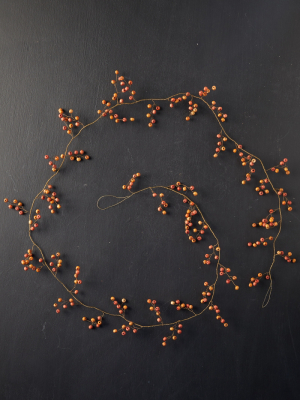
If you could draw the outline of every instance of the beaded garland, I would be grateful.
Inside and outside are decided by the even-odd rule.
[[[27,250],[21,263],[26,271],[30,270],[38,272],[45,268],[49,270],[51,275],[60,283],[70,297],[68,300],[59,297],[54,305],[57,315],[64,309],[80,305],[93,311],[96,315],[92,318],[82,317],[83,321],[88,323],[88,329],[100,328],[104,316],[121,318],[122,323],[120,328],[113,329],[114,333],[120,332],[124,336],[129,332],[137,333],[141,328],[168,327],[171,332],[163,337],[162,345],[166,346],[168,339],[176,340],[182,332],[183,322],[202,315],[206,310],[214,311],[217,319],[227,328],[228,324],[220,313],[220,309],[214,302],[215,291],[219,276],[226,276],[225,282],[234,286],[235,290],[239,289],[235,282],[237,277],[231,274],[231,270],[220,263],[221,255],[221,247],[218,239],[197,204],[187,195],[190,191],[194,198],[198,194],[193,186],[179,182],[166,186],[152,186],[137,191],[133,191],[134,182],[142,175],[136,172],[122,188],[127,191],[128,195],[120,197],[114,196],[103,196],[98,199],[97,206],[101,211],[116,206],[135,195],[145,191],[150,191],[152,197],[159,200],[157,210],[165,216],[169,205],[164,199],[165,193],[170,192],[180,195],[184,204],[187,208],[185,213],[184,230],[191,243],[201,242],[203,235],[209,231],[215,239],[215,245],[209,245],[209,251],[202,262],[207,265],[215,264],[216,276],[214,282],[204,282],[204,288],[200,300],[201,308],[198,312],[193,305],[178,299],[170,301],[171,306],[180,312],[180,318],[173,322],[164,322],[159,305],[155,299],[147,299],[147,303],[151,312],[155,314],[156,322],[146,326],[130,320],[128,314],[127,300],[123,298],[118,301],[115,297],[111,297],[112,304],[116,307],[116,312],[109,312],[97,307],[85,304],[78,298],[79,290],[77,286],[83,284],[79,276],[81,271],[79,266],[75,266],[73,288],[67,287],[58,276],[63,262],[59,252],[52,254],[48,260],[42,250],[33,238],[33,232],[38,230],[42,214],[39,208],[34,210],[36,202],[40,200],[46,200],[50,213],[55,214],[61,207],[59,196],[50,183],[59,172],[68,160],[80,162],[90,160],[90,156],[82,150],[69,151],[70,145],[81,133],[85,129],[103,118],[107,117],[116,123],[135,122],[135,117],[121,117],[115,110],[122,105],[132,105],[142,102],[147,103],[147,112],[146,116],[149,120],[148,125],[151,129],[155,123],[158,115],[162,110],[160,105],[167,102],[171,109],[184,102],[187,106],[186,122],[190,120],[198,113],[199,105],[196,101],[210,109],[219,126],[220,131],[217,135],[217,145],[213,157],[217,158],[225,149],[230,142],[233,146],[232,152],[238,156],[242,166],[249,168],[241,183],[245,186],[254,176],[256,162],[260,164],[264,173],[255,189],[260,197],[274,192],[277,198],[277,208],[268,210],[267,216],[257,223],[253,223],[252,227],[261,227],[267,230],[276,228],[277,232],[274,236],[262,237],[255,242],[248,242],[249,247],[267,246],[271,242],[273,255],[269,270],[250,279],[249,287],[256,286],[263,278],[270,283],[262,305],[263,308],[269,303],[273,285],[271,272],[277,256],[282,258],[289,263],[297,262],[290,251],[286,253],[276,248],[276,242],[280,234],[282,226],[282,206],[286,206],[288,211],[292,211],[291,202],[287,197],[287,191],[282,188],[275,188],[269,176],[268,171],[277,173],[282,169],[287,175],[291,174],[287,165],[288,159],[284,159],[276,166],[266,169],[261,159],[246,150],[226,133],[223,125],[227,119],[227,114],[223,113],[222,107],[217,105],[215,101],[209,103],[204,99],[211,91],[207,86],[196,95],[186,92],[159,99],[135,99],[136,92],[131,89],[133,82],[124,78],[115,70],[116,77],[111,82],[115,89],[111,101],[102,100],[103,110],[97,110],[98,116],[93,122],[84,125],[71,109],[67,113],[59,107],[59,117],[64,124],[63,129],[71,137],[63,153],[52,157],[44,155],[53,172],[40,191],[32,201],[30,209],[26,210],[22,202],[16,199],[11,202],[5,197],[4,201],[8,207],[17,211],[21,215],[29,214],[29,226],[28,230],[29,238],[32,243],[32,248]],[[111,197],[119,199],[117,203],[105,208],[100,207],[100,200],[105,197]],[[217,88],[212,86],[213,92]]]

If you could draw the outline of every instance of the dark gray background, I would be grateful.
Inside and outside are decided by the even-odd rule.
[[[116,399],[299,399],[299,264],[288,264],[279,259],[274,268],[274,289],[269,307],[260,309],[268,285],[248,289],[248,280],[252,275],[266,271],[271,260],[271,248],[248,249],[246,243],[262,235],[250,226],[264,217],[268,208],[275,207],[276,197],[257,198],[253,182],[245,187],[240,184],[245,172],[229,150],[216,160],[213,156],[218,128],[211,114],[203,106],[195,120],[187,124],[183,107],[172,111],[165,104],[154,129],[147,128],[145,104],[123,110],[125,115],[133,114],[139,120],[134,124],[117,125],[105,119],[85,130],[70,150],[85,149],[92,158],[89,162],[69,164],[53,182],[63,205],[61,214],[44,218],[34,237],[48,255],[60,250],[65,261],[61,278],[69,286],[75,265],[82,266],[82,301],[113,311],[109,296],[126,297],[131,308],[129,317],[141,323],[153,323],[153,318],[144,301],[149,297],[159,300],[167,322],[177,317],[166,305],[175,297],[195,304],[198,310],[203,281],[212,279],[213,269],[203,266],[202,260],[212,239],[208,234],[206,242],[192,246],[182,231],[184,209],[176,195],[169,195],[170,215],[164,218],[156,211],[157,203],[146,192],[116,208],[101,213],[96,207],[97,198],[105,194],[122,195],[121,186],[138,170],[143,176],[137,187],[159,184],[168,185],[179,180],[195,185],[201,207],[221,242],[223,262],[238,276],[240,291],[236,292],[220,278],[215,299],[229,325],[225,330],[209,312],[185,325],[180,340],[163,348],[160,341],[169,329],[163,328],[141,331],[136,335],[112,335],[112,329],[120,326],[120,321],[107,318],[103,328],[90,332],[80,318],[95,316],[79,308],[56,315],[52,306],[58,297],[67,295],[48,273],[23,272],[20,260],[29,246],[26,217],[20,217],[3,204],[1,214],[1,396],[6,400]],[[33,1],[14,1],[0,3],[0,98],[1,166],[0,185],[2,197],[18,198],[28,207],[51,173],[43,154],[59,155],[68,143],[57,115],[57,108],[73,109],[85,123],[94,120],[103,98],[110,98],[115,68],[134,82],[137,98],[156,98],[187,91],[196,93],[205,86],[217,85],[217,91],[208,99],[217,101],[229,116],[226,125],[228,133],[271,166],[288,157],[291,175],[272,175],[275,186],[286,188],[291,199],[299,199],[299,68],[300,6],[298,0],[238,1]],[[283,232],[277,245],[285,251],[291,251],[299,258],[299,214],[296,200],[293,213],[284,212]]]

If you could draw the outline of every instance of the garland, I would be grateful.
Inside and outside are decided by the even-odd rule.
[[[178,299],[170,301],[170,305],[180,312],[180,317],[176,321],[165,323],[156,299],[147,299],[149,310],[155,314],[156,322],[148,325],[142,325],[129,319],[127,301],[124,297],[118,301],[115,297],[111,297],[112,304],[116,307],[116,313],[109,312],[98,307],[85,304],[79,299],[79,285],[83,282],[79,279],[80,267],[76,266],[74,272],[74,281],[70,288],[58,277],[63,263],[59,251],[52,255],[48,259],[33,237],[33,232],[38,230],[42,214],[35,204],[40,200],[46,200],[50,213],[55,214],[61,207],[60,200],[50,181],[54,179],[68,160],[80,162],[90,160],[90,156],[82,150],[69,151],[70,145],[86,128],[107,117],[116,123],[126,123],[136,121],[133,117],[122,117],[115,111],[123,105],[132,105],[142,102],[147,103],[147,115],[149,128],[154,126],[161,111],[161,104],[168,103],[170,108],[174,108],[181,103],[185,104],[187,110],[185,118],[187,122],[196,116],[201,104],[210,109],[220,128],[217,138],[217,145],[213,157],[217,158],[231,144],[233,153],[239,157],[242,166],[248,169],[241,183],[244,185],[251,181],[255,172],[255,164],[259,163],[263,169],[264,175],[255,189],[260,197],[274,192],[277,198],[277,208],[268,210],[267,216],[257,223],[253,223],[252,227],[261,227],[267,230],[276,228],[277,232],[274,236],[262,237],[253,243],[249,242],[248,247],[266,246],[270,243],[272,247],[272,260],[268,270],[250,279],[249,287],[256,286],[263,278],[270,283],[261,307],[266,307],[270,300],[272,289],[272,270],[277,256],[290,263],[297,262],[290,252],[286,253],[277,249],[276,243],[282,228],[282,206],[287,206],[287,211],[292,211],[291,203],[284,188],[276,188],[269,177],[268,170],[277,173],[282,169],[287,175],[291,174],[287,165],[288,159],[284,159],[276,166],[266,169],[261,159],[246,150],[226,133],[224,126],[228,116],[213,100],[210,105],[205,99],[211,91],[207,86],[196,95],[189,93],[180,93],[161,99],[135,99],[136,92],[131,89],[133,82],[122,77],[115,70],[116,78],[110,82],[116,88],[111,101],[102,100],[103,110],[97,110],[98,116],[93,122],[84,125],[71,109],[67,113],[60,107],[58,116],[64,124],[63,129],[71,137],[63,153],[52,157],[44,155],[53,173],[33,200],[30,209],[26,210],[22,202],[16,199],[11,202],[5,197],[4,201],[10,209],[18,211],[20,215],[28,214],[29,218],[28,234],[33,247],[25,253],[21,263],[26,271],[31,270],[37,272],[47,269],[50,273],[62,286],[68,294],[69,299],[58,298],[54,305],[57,315],[64,309],[80,305],[93,311],[96,315],[92,318],[83,317],[82,320],[88,323],[89,329],[98,328],[102,325],[103,317],[108,316],[121,319],[121,328],[113,329],[114,333],[120,332],[124,337],[128,331],[135,333],[144,328],[169,327],[170,333],[163,337],[162,345],[166,346],[168,339],[176,340],[182,332],[184,322],[202,315],[207,310],[215,311],[217,319],[227,328],[228,324],[220,313],[220,308],[213,302],[219,276],[225,275],[227,284],[232,284],[236,290],[240,289],[235,282],[237,277],[221,263],[221,247],[218,239],[197,204],[187,195],[190,191],[194,198],[198,195],[194,187],[180,182],[166,186],[152,186],[133,192],[133,185],[141,175],[137,173],[122,187],[128,194],[122,197],[112,196],[103,196],[98,199],[97,206],[101,211],[116,206],[135,195],[148,190],[152,197],[159,199],[157,210],[165,216],[169,205],[165,200],[165,193],[171,192],[180,196],[186,208],[184,224],[184,229],[191,243],[200,243],[206,232],[211,232],[215,240],[215,245],[209,245],[209,252],[205,254],[204,265],[215,264],[215,282],[205,282],[200,301],[202,307],[198,312],[193,305]],[[105,197],[111,197],[119,199],[117,203],[105,208],[100,207],[100,200]],[[217,88],[212,86],[213,92]]]

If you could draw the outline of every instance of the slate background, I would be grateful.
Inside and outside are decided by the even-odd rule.
[[[198,306],[203,281],[212,278],[213,272],[201,263],[211,238],[193,248],[182,231],[184,209],[176,196],[169,196],[170,215],[164,218],[156,210],[157,204],[145,193],[114,209],[102,212],[96,208],[96,200],[103,194],[122,195],[121,185],[136,171],[144,175],[137,186],[167,185],[180,180],[196,186],[201,207],[220,240],[223,262],[236,273],[241,290],[237,293],[220,279],[215,300],[230,325],[225,330],[209,312],[185,325],[181,339],[163,348],[160,343],[168,328],[159,328],[124,336],[111,334],[119,322],[108,318],[102,329],[89,331],[81,319],[83,315],[93,316],[81,308],[56,315],[52,305],[64,292],[48,273],[23,272],[20,260],[28,247],[27,220],[1,205],[1,283],[0,298],[1,320],[1,379],[0,398],[5,400],[126,399],[294,399],[299,399],[299,264],[290,265],[278,259],[274,268],[274,289],[269,307],[261,308],[267,285],[248,289],[248,277],[267,269],[271,259],[271,248],[248,249],[246,243],[261,236],[250,224],[264,217],[267,209],[274,205],[274,196],[259,199],[253,189],[255,183],[240,187],[244,172],[230,150],[215,160],[213,156],[218,128],[209,112],[203,108],[192,123],[186,123],[184,109],[169,110],[165,105],[154,129],[147,128],[145,104],[123,110],[139,119],[135,124],[117,124],[104,120],[86,129],[72,146],[73,150],[83,148],[91,155],[92,161],[67,165],[54,183],[63,204],[62,213],[44,219],[35,237],[47,254],[60,250],[65,261],[62,277],[68,286],[75,264],[82,267],[82,301],[113,311],[109,296],[126,297],[129,301],[131,318],[142,323],[152,322],[153,317],[147,310],[145,298],[157,298],[169,322],[177,317],[166,306],[171,299],[180,298]],[[0,189],[2,197],[19,198],[28,207],[51,173],[43,154],[60,154],[68,142],[57,116],[57,108],[73,109],[86,122],[93,121],[102,99],[111,97],[115,68],[133,81],[138,98],[167,96],[184,91],[196,93],[205,86],[217,85],[217,90],[209,99],[220,103],[229,116],[226,126],[228,133],[271,166],[285,157],[289,158],[290,176],[272,174],[277,187],[285,187],[295,204],[293,213],[284,212],[283,232],[277,245],[299,257],[299,216],[297,202],[299,198],[298,125],[300,82],[299,68],[300,6],[298,0],[234,1],[84,1],[13,1],[0,3],[0,122]]]

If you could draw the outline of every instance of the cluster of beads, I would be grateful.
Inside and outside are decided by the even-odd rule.
[[[147,118],[151,118],[149,123],[148,124],[149,127],[152,127],[156,122],[155,115],[156,117],[157,111],[158,111],[162,108],[161,107],[156,105],[154,101],[153,102],[153,106],[152,104],[148,104],[147,107],[149,110],[149,111],[146,115]]]
[[[202,298],[200,299],[200,303],[203,304],[208,303],[206,302],[210,301],[211,295],[214,290],[214,285],[209,285],[208,282],[204,282],[204,286],[209,288],[208,289],[208,290],[203,291],[202,294]]]
[[[269,214],[258,223],[252,223],[252,227],[263,227],[266,229],[270,229],[278,226],[278,223],[272,215],[273,214],[277,211],[276,210],[270,209],[269,212]],[[272,240],[274,239],[269,239]]]
[[[276,173],[279,173],[280,169],[283,169],[288,176],[290,173],[290,172],[287,165],[288,160],[289,159],[285,158],[281,161],[280,161],[279,165],[273,167],[268,170],[270,170]]]
[[[163,340],[162,345],[165,346],[167,345],[167,340],[173,339],[171,340],[177,340],[177,338],[176,334],[181,334],[182,332],[183,325],[180,323],[176,323],[175,325],[170,327],[171,335],[167,337],[163,337]]]
[[[240,150],[244,147],[240,144],[238,144],[233,150],[234,153],[238,153],[241,163],[242,166],[249,166],[249,171],[246,175],[244,180],[242,180],[242,184],[246,184],[247,182],[251,180],[251,176],[255,173],[255,168],[254,168],[256,161],[257,160],[250,155],[247,155],[247,156]],[[263,183],[263,181],[260,181],[260,183]],[[266,191],[267,194],[270,191]],[[265,182],[267,183],[267,179]]]
[[[261,196],[265,194],[269,194],[270,193],[269,189],[266,189],[266,185],[264,185],[269,183],[269,181],[266,177],[266,179],[262,179],[259,181],[260,185],[260,186],[255,188],[255,191]]]
[[[221,317],[220,312],[220,310],[218,306],[216,305],[210,305],[208,310],[215,311],[217,315],[216,318],[217,320],[221,320],[219,321],[225,326],[223,327],[228,327],[228,323],[226,323],[225,319]]]
[[[183,184],[180,182],[176,182],[176,184],[174,185],[170,185],[170,188],[173,190],[181,191],[186,192],[189,190],[193,193],[194,196],[197,196],[198,194],[195,190],[194,186],[190,186]]]
[[[78,279],[78,277],[80,273],[80,266],[76,266],[74,275],[75,281],[74,279],[74,284],[75,286],[79,284],[82,284],[82,280]]]
[[[130,191],[132,188],[137,177],[140,177],[141,175],[140,173],[136,173],[135,175],[134,173],[132,177],[127,184],[122,186],[122,189],[126,189]]]
[[[227,275],[226,284],[228,284],[232,283],[234,285],[235,289],[235,290],[239,290],[239,286],[235,284],[235,282],[233,281],[237,280],[237,278],[234,274],[233,276],[228,274],[232,271],[231,270],[230,268],[226,268],[221,264],[219,264],[219,274],[220,276]]]
[[[8,207],[9,209],[13,209],[19,212],[19,215],[22,215],[28,212],[24,207],[22,202],[21,202],[16,199],[13,200],[13,202],[11,202],[6,198],[4,198],[4,202],[7,203],[9,203]]]
[[[258,274],[256,278],[252,277],[250,280],[249,287],[252,287],[257,285],[263,277],[267,280],[271,279],[270,278],[270,275],[267,273],[261,274],[263,273],[258,273]]]
[[[65,157],[64,153],[63,155],[62,153],[60,157],[59,156],[55,156],[51,159],[50,159],[49,155],[45,155],[44,157],[46,160],[50,160],[48,163],[50,167],[51,167],[53,172],[56,172],[58,167],[57,166],[55,163],[56,162],[60,160],[60,159],[64,159]]]
[[[33,220],[29,220],[29,224],[30,228],[29,226],[30,231],[34,231],[39,225],[37,221],[41,219],[40,210],[38,209],[35,211],[36,215],[34,215],[34,222]]]
[[[189,240],[193,243],[197,243],[195,242],[200,241],[204,238],[200,235],[204,235],[208,227],[205,223],[204,226],[202,220],[198,220],[198,225],[200,225],[202,229],[197,229],[196,227],[192,228],[194,224],[193,224],[192,220],[193,216],[198,214],[198,211],[194,208],[195,204],[195,203],[191,201],[189,202],[190,208],[186,210],[184,225],[185,232],[188,236],[189,234]],[[195,236],[189,233],[191,228],[192,230],[195,235]],[[188,202],[187,199],[184,199],[183,202],[186,203]]]
[[[128,324],[128,325],[123,324],[121,328],[122,329],[113,329],[113,333],[118,333],[116,332],[121,331],[122,336],[125,336],[127,332],[132,331],[133,333],[137,333],[138,329],[134,324],[134,323],[130,321]]]
[[[158,301],[149,299],[148,298],[147,303],[150,304],[149,310],[152,311],[154,311],[157,317],[157,322],[163,324],[163,321],[161,316],[160,307],[159,308],[156,304],[157,302]]]
[[[45,188],[43,191],[44,194],[41,197],[42,200],[46,200],[45,199],[50,203],[48,207],[48,208],[53,215],[56,212],[54,208],[56,206],[57,209],[60,209],[61,207],[59,198],[57,197],[57,193],[53,190],[53,186],[52,185],[48,185],[46,190]],[[39,212],[36,213],[39,214]]]
[[[75,304],[75,302],[73,298],[71,298],[67,301],[68,300],[63,300],[62,298],[58,298],[58,302],[62,307],[63,309],[67,309],[69,304],[72,308]],[[56,308],[56,313],[59,314],[61,310],[58,308],[59,304],[55,303],[54,302],[53,307]]]
[[[116,103],[113,107],[111,103],[106,100],[102,100],[102,104],[105,106],[103,110],[98,110],[97,112],[101,117],[105,117],[109,114],[109,118],[117,123],[122,122],[127,122],[128,120],[126,117],[120,118],[118,114],[114,113],[113,108],[115,105],[124,103],[124,99],[119,96],[122,93],[126,93],[130,90],[130,86],[134,83],[130,80],[127,82],[123,76],[119,76],[119,71],[115,70],[116,78],[117,79],[110,81],[115,87],[116,92],[112,95],[112,101],[115,101]],[[135,100],[133,96],[137,93],[132,90],[129,96],[129,100],[131,101]],[[122,87],[120,92],[118,89],[117,83]],[[132,117],[128,119],[132,122],[136,120]]]
[[[82,321],[85,321],[89,323],[88,329],[93,329],[94,327],[99,328],[102,324],[102,316],[98,316],[95,318],[88,319],[87,317],[82,317]]]
[[[256,173],[255,172],[255,168],[254,168],[256,161],[256,159],[255,158],[251,158],[251,157],[249,154],[247,157],[243,157],[243,153],[241,151],[239,154],[241,158],[242,166],[246,166],[248,163],[249,168],[249,172],[245,174],[247,175],[246,176],[244,180],[242,180],[242,184],[246,184],[247,182],[251,180],[252,174]],[[267,183],[268,181],[266,178],[264,182]],[[260,183],[263,183],[263,181],[260,181]]]
[[[57,271],[61,268],[62,264],[62,259],[60,259],[60,255],[61,256],[59,252],[55,253],[57,254],[52,254],[51,257],[51,261],[49,263],[49,268],[50,266],[53,273],[57,273]]]
[[[221,263],[220,266],[219,273],[221,276],[225,274],[227,275],[227,278],[225,282],[229,285],[231,283],[233,283],[234,287],[235,290],[239,290],[240,287],[233,282],[237,280],[237,277],[234,275],[229,275],[229,272],[231,272],[231,269],[229,268],[225,268]]]
[[[125,303],[128,301],[124,298],[122,298],[121,303],[121,304],[114,298],[116,297],[111,297],[111,300],[118,310],[119,314],[121,314],[125,315],[126,309],[127,311],[128,307]]]
[[[277,196],[282,196],[282,205],[286,205],[288,206],[287,209],[288,211],[292,211],[293,210],[291,206],[292,202],[293,201],[288,200],[287,196],[287,192],[286,191],[285,193],[283,188],[280,188],[277,193],[279,195]]]
[[[28,248],[27,253],[24,254],[24,258],[25,259],[21,260],[21,264],[24,265],[24,271],[26,271],[30,269],[33,271],[40,272],[43,265],[43,259],[41,258],[38,260],[41,265],[38,267],[37,267],[31,263],[34,259],[34,255],[31,249],[29,249]]]
[[[261,280],[263,277],[267,280],[271,279],[270,278],[269,272],[264,272],[266,273],[258,273],[256,278],[252,277],[251,277],[250,281],[249,286],[250,287],[256,286]],[[294,257],[292,260],[292,254],[293,253],[289,252],[285,255],[286,254],[282,251],[277,251],[276,255],[282,257],[286,262],[291,263],[296,263],[297,260]],[[253,245],[253,247],[256,247],[254,244]]]
[[[159,196],[161,200],[160,205],[157,210],[163,214],[164,215],[168,214],[167,213],[167,211],[163,208],[167,208],[169,205],[164,199],[163,201],[164,194],[162,193],[160,193]],[[152,196],[155,197],[157,196],[157,194],[153,192]]]
[[[69,111],[69,115],[65,114],[64,115],[64,110],[61,108],[58,109],[59,114],[58,116],[64,123],[63,130],[66,131],[67,131],[67,133],[71,135],[73,134],[73,130],[75,127],[79,127],[80,125],[84,125],[79,121],[79,117],[77,116],[73,117],[73,111],[71,108]]]
[[[215,260],[219,260],[219,258],[220,248],[216,245],[210,245],[208,246],[209,250],[213,250],[211,251],[213,252],[205,254],[205,260],[203,260],[203,264],[209,265],[211,262],[211,260],[212,256]]]
[[[78,150],[73,151],[75,152],[69,151],[68,154],[71,161],[77,160],[75,161],[79,162],[82,161],[84,159],[89,160],[90,158],[90,156],[84,153],[86,152],[83,150],[78,151]]]
[[[113,97],[112,98],[113,101],[116,101],[122,104],[124,100],[122,99],[118,99],[118,94],[121,93],[125,93],[129,91],[130,89],[130,85],[131,87],[133,83],[131,80],[125,81],[127,80],[123,77],[125,76],[117,76],[119,75],[119,71],[117,70],[115,71],[116,77],[116,79],[111,81],[111,82],[115,87],[117,93],[114,93]],[[137,93],[134,91],[132,91],[129,96],[129,100],[135,100],[133,96]],[[121,92],[118,90],[117,85],[118,81],[121,88]]]
[[[226,150],[225,143],[228,140],[226,136],[222,135],[222,130],[221,133],[217,134],[218,142],[217,141],[217,146],[215,150],[214,158],[218,157],[218,154],[221,152],[219,151],[224,151]],[[214,109],[214,106],[210,108]],[[211,102],[214,103],[216,102]],[[219,108],[221,108],[220,106]]]
[[[272,241],[273,241],[274,238],[271,236],[268,238],[260,238],[260,240],[252,243],[253,242],[248,242],[248,246],[251,247],[256,247],[260,246],[261,243],[263,246],[267,246],[268,244],[267,240]]]
[[[193,97],[188,91],[184,96],[176,98],[174,98],[174,97],[170,99],[171,103],[170,102],[170,107],[173,108],[175,103],[176,104],[182,102],[182,100],[187,100],[190,96],[190,100],[188,102],[188,107],[189,113],[187,117],[186,115],[186,119],[188,122],[191,118],[191,116],[195,116],[197,114],[198,110],[198,104],[193,102]],[[209,88],[208,91],[210,91]]]
[[[177,299],[178,300],[172,301],[170,303],[171,305],[175,305],[177,311],[182,310],[187,310],[195,314],[193,310],[193,305],[187,303],[181,302],[181,301]]]
[[[217,108],[216,101],[212,101],[212,105],[210,107],[213,111],[217,111],[217,116],[220,120],[221,122],[225,122],[228,116],[227,114],[222,113],[223,108],[219,106]],[[204,87],[204,92],[202,92],[203,94],[205,93],[205,89]],[[219,145],[217,146],[222,146],[222,143]],[[200,91],[199,94],[201,97]],[[218,138],[220,137],[218,136],[217,136]],[[227,139],[226,137],[226,139],[225,142]],[[223,148],[222,150],[224,151]],[[214,88],[216,87],[212,87]],[[214,90],[216,89],[212,89]]]
[[[290,262],[294,263],[297,261],[294,257],[292,260],[291,256],[292,258],[292,254],[293,253],[289,252],[285,255],[286,254],[282,251],[277,251],[277,256],[281,256],[286,262],[290,263]]]

